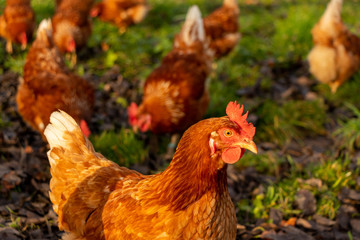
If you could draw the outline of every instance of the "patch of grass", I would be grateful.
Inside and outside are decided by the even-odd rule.
[[[360,94],[358,94],[358,88],[360,84],[360,72],[357,72],[357,73],[347,80],[344,84],[340,86],[335,94],[333,94],[330,90],[329,86],[325,84],[318,84],[315,89],[330,102],[328,103],[334,106],[337,107],[343,106],[344,103],[347,102],[352,104],[359,108],[360,108]]]
[[[346,121],[339,121],[340,127],[332,134],[336,137],[341,148],[344,148],[351,152],[353,152],[355,148],[359,148],[360,146],[360,110],[353,105],[349,103],[345,103],[345,104],[349,109],[353,111],[355,117]]]
[[[35,12],[36,22],[38,25],[43,19],[47,19],[52,17],[55,11],[55,1],[51,0],[32,0],[31,3],[32,6]]]
[[[104,132],[98,136],[92,137],[91,140],[96,150],[101,153],[107,158],[115,162],[121,166],[129,167],[129,166],[134,164],[143,162],[144,161],[148,151],[145,147],[143,142],[136,138],[136,136],[134,132],[127,129],[121,129],[120,132],[116,133],[112,131]]]
[[[256,138],[260,141],[269,141],[281,145],[288,142],[292,139],[299,140],[304,137],[311,136],[324,133],[324,124],[326,120],[326,106],[321,100],[313,101],[290,100],[282,104],[278,104],[272,101],[267,100],[257,109],[257,113],[259,120],[256,125],[257,129]]]
[[[4,64],[4,68],[8,69],[16,73],[18,73],[21,75],[22,75],[24,66],[25,65],[26,53],[24,52],[22,52],[16,55],[8,55],[6,56],[6,60]],[[20,48],[20,47],[15,45],[13,46],[15,49]],[[15,51],[17,51],[16,49]]]
[[[3,129],[1,128],[7,127],[11,125],[11,122],[9,122],[5,120],[4,119],[1,113],[1,107],[0,109],[0,129]]]
[[[281,174],[281,165],[286,162],[286,159],[282,157],[274,156],[274,152],[266,152],[262,154],[245,154],[241,159],[241,160],[236,163],[236,166],[240,168],[250,167],[250,166],[254,167],[257,171],[258,172],[263,174],[275,176],[279,179]]]
[[[227,104],[231,101],[235,101],[235,100],[240,103],[243,103],[242,99],[239,98],[235,93],[234,88],[225,83],[220,81],[217,79],[213,79],[210,81],[212,81],[209,88],[209,92],[211,93],[209,107],[207,112],[205,118],[210,117],[217,116],[217,117],[226,115],[225,111]]]
[[[323,10],[315,5],[306,3],[296,4],[287,6],[287,10],[284,16],[284,19],[278,18],[275,21],[275,33],[272,38],[274,54],[276,56],[277,60],[281,62],[300,58],[305,59],[312,46],[312,41],[311,30],[315,23],[319,20]]]
[[[354,173],[349,169],[350,159],[337,159],[335,160],[330,158],[319,163],[306,166],[303,170],[292,166],[288,176],[280,181],[266,186],[264,193],[259,194],[253,197],[252,201],[245,200],[238,203],[241,215],[249,214],[255,218],[267,218],[271,208],[282,210],[285,218],[300,214],[301,210],[294,208],[294,202],[296,193],[301,189],[307,189],[314,195],[317,201],[317,214],[333,219],[335,218],[337,211],[340,206],[340,201],[337,196],[341,189],[345,187],[353,188],[356,184],[356,177],[358,173],[358,168]],[[310,185],[303,180],[314,178],[321,180],[322,185],[319,187]],[[295,165],[291,158],[288,158],[289,165]]]

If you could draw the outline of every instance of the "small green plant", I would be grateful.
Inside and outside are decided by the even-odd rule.
[[[3,119],[2,115],[1,114],[1,107],[0,110],[0,129],[11,125],[11,122],[9,122]]]
[[[7,68],[16,73],[22,74],[23,72],[23,68],[25,64],[25,60],[26,56],[25,52],[23,52],[15,56],[11,56],[9,55],[5,58],[7,58],[7,60],[4,64],[4,67]],[[19,47],[15,45],[14,48],[15,48]]]
[[[360,146],[360,110],[353,105],[349,103],[345,103],[345,107],[346,106],[354,113],[355,117],[346,121],[339,121],[340,127],[336,130],[335,130],[333,134],[337,139],[339,141],[337,141],[340,145],[340,147],[344,148],[351,152],[353,152],[355,148],[359,148]]]
[[[128,167],[133,164],[143,162],[145,159],[148,150],[144,147],[144,143],[137,138],[134,132],[128,129],[121,129],[120,132],[116,133],[112,131],[104,132],[98,136],[92,137],[91,141],[94,145],[96,151],[100,152],[107,158],[119,164],[119,165]]]

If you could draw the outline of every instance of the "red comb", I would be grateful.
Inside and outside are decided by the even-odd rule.
[[[128,114],[130,126],[131,124],[132,126],[137,123],[137,118],[138,108],[137,104],[133,102],[134,103],[131,103],[127,110],[128,110]]]
[[[76,48],[76,44],[74,39],[73,38],[68,42],[67,49],[65,49],[69,52],[75,52]]]
[[[22,32],[19,36],[19,40],[21,44],[26,46],[27,42],[27,37],[25,32]]]
[[[83,133],[86,137],[89,137],[91,133],[89,128],[85,120],[81,120],[80,123],[80,128]]]
[[[94,7],[95,8],[91,9],[90,14],[91,17],[97,17],[98,16],[100,11],[99,10],[98,8]]]
[[[236,123],[248,136],[252,138],[255,134],[255,128],[252,123],[248,123],[246,120],[248,115],[248,112],[246,112],[243,116],[242,114],[244,109],[243,105],[237,104],[236,101],[234,102],[229,102],[226,109],[226,113],[230,119],[232,121]]]

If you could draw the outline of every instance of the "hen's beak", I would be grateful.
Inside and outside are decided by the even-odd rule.
[[[243,141],[235,143],[235,144],[232,145],[235,146],[239,146],[241,148],[246,149],[256,154],[257,154],[257,147],[254,142],[247,139],[244,139]]]

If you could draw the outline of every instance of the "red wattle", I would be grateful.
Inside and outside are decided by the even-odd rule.
[[[242,155],[242,151],[240,147],[239,149],[238,147],[236,148],[230,148],[225,150],[222,154],[222,160],[226,163],[232,164],[236,162],[240,159]]]

